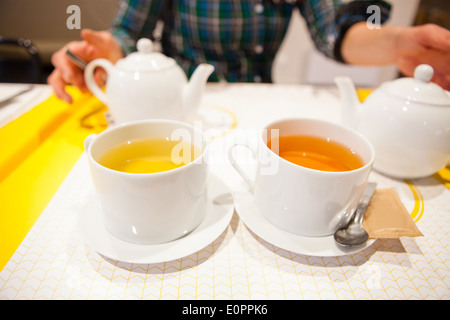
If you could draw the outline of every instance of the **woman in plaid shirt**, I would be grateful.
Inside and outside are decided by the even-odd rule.
[[[345,4],[340,0],[199,0],[122,0],[116,17],[110,30],[97,32],[89,30],[82,30],[83,41],[74,41],[67,45],[72,51],[87,61],[102,57],[114,62],[135,50],[136,41],[143,37],[154,39],[154,30],[158,21],[163,21],[163,29],[160,41],[163,53],[174,58],[189,76],[199,63],[206,62],[216,67],[209,81],[250,82],[271,82],[272,63],[285,35],[293,10],[298,9],[304,18],[316,48],[327,56],[344,63],[364,65],[382,65],[395,63],[404,74],[412,75],[415,66],[420,63],[428,63],[435,67],[435,81],[446,89],[450,89],[450,32],[435,25],[428,25],[417,27],[404,27],[384,26],[380,28],[368,28],[366,22],[374,12],[367,9],[371,5],[376,5],[380,13],[379,22],[384,23],[389,17],[390,5],[383,1],[353,1]],[[87,91],[82,72],[65,57],[64,50],[60,49],[52,58],[55,69],[48,80],[53,87],[56,95],[68,102],[73,101],[63,87],[69,83]]]

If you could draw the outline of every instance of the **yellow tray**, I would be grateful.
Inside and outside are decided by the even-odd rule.
[[[0,270],[2,269],[26,235],[74,165],[84,150],[83,143],[86,136],[92,133],[99,133],[108,126],[104,116],[105,106],[98,100],[90,94],[84,94],[72,87],[67,88],[74,98],[74,104],[68,104],[53,96],[20,117],[0,129],[0,249]]]

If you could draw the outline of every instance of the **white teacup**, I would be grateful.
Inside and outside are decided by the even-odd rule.
[[[144,120],[122,124],[108,129],[97,135],[91,135],[86,138],[85,145],[93,181],[101,208],[105,227],[111,234],[125,241],[143,244],[154,244],[168,242],[179,238],[187,234],[200,224],[206,214],[207,198],[207,185],[209,172],[205,155],[206,145],[203,140],[201,131],[190,124],[169,120]],[[193,161],[172,170],[152,173],[128,173],[109,169],[98,162],[100,157],[107,151],[124,142],[142,138],[146,139],[155,138],[162,138],[174,140],[184,140],[196,146],[202,153]]]
[[[375,157],[375,151],[370,142],[358,132],[342,125],[315,119],[291,119],[274,122],[265,127],[257,139],[257,152],[254,152],[258,165],[255,178],[248,177],[242,166],[238,164],[232,150],[238,145],[232,147],[229,154],[230,160],[235,168],[248,183],[253,194],[255,207],[266,219],[276,226],[284,230],[298,235],[314,237],[331,235],[340,227],[348,223],[366,185]],[[337,172],[312,169],[295,164],[280,157],[267,146],[267,141],[274,138],[270,133],[282,136],[305,135],[331,139],[354,150],[359,156],[363,162],[362,166],[354,170]]]

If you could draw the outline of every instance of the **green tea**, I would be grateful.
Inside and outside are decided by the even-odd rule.
[[[127,141],[112,148],[106,152],[100,157],[98,162],[107,168],[123,172],[132,173],[153,173],[166,171],[178,168],[196,159],[202,152],[190,143],[181,141],[172,141],[167,138],[160,138],[158,139],[143,139]]]

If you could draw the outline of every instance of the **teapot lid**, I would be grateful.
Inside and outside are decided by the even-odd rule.
[[[436,84],[429,82],[433,76],[434,72],[433,68],[430,65],[422,64],[415,68],[414,74],[414,78],[402,78],[383,84],[381,88],[390,94],[406,100],[412,101],[425,104],[442,105],[450,105],[450,94]]]
[[[137,46],[137,51],[130,54],[125,58],[118,61],[116,65],[119,69],[127,71],[156,71],[161,70],[175,66],[175,60],[166,56],[161,53],[153,51],[153,44],[151,40],[146,38],[138,39]]]

